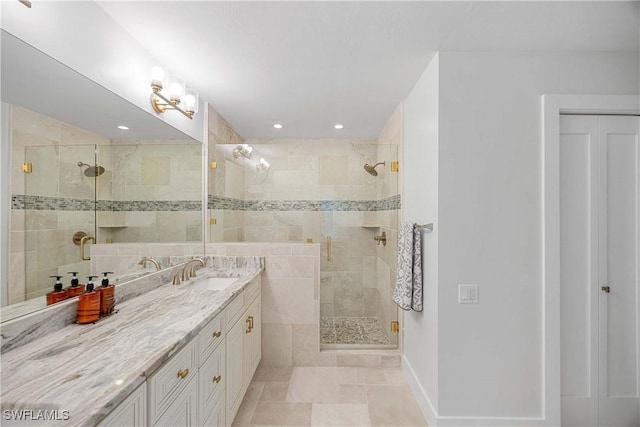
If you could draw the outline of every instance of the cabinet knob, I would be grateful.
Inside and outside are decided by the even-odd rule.
[[[221,331],[216,331],[218,332],[214,332],[212,336],[214,337],[212,338],[219,338],[221,335]]]
[[[178,371],[177,376],[178,377],[182,379],[184,379],[189,373],[189,369],[186,369]]]
[[[218,375],[213,377],[213,382],[218,383],[221,381],[221,375]]]

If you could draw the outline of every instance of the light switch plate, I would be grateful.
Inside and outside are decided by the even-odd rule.
[[[459,291],[458,300],[459,304],[479,304],[479,290],[477,284],[459,284]]]

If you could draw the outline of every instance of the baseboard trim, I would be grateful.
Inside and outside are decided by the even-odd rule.
[[[411,365],[403,354],[401,361],[403,372],[412,391],[420,409],[430,427],[452,427],[456,426],[465,427],[495,427],[530,426],[547,426],[549,425],[544,418],[538,417],[497,417],[475,416],[471,417],[467,416],[439,416],[430,399],[416,375]]]

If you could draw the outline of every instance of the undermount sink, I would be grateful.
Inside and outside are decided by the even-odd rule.
[[[206,277],[208,278],[203,278],[186,285],[189,289],[194,290],[192,289],[207,291],[220,291],[226,289],[230,285],[238,280],[238,277]]]

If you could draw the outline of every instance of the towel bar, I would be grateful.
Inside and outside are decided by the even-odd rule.
[[[433,231],[433,227],[434,225],[433,223],[429,223],[427,224],[416,224],[415,223],[414,228],[418,228],[425,229],[429,231]]]

